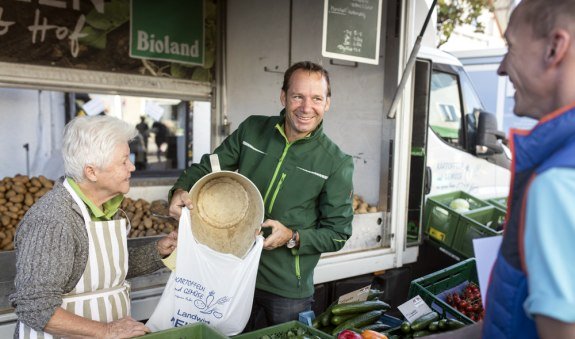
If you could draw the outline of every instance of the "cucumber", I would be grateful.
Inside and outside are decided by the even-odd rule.
[[[421,330],[413,333],[412,337],[415,338],[427,336],[432,334],[434,333],[426,330]]]
[[[439,320],[439,315],[437,312],[433,311],[431,312],[426,314],[418,318],[411,323],[411,330],[414,332],[420,331],[426,329],[430,323],[434,321]]]
[[[464,323],[458,320],[454,319],[447,319],[447,327],[451,330],[459,329],[460,328],[466,326]]]
[[[369,311],[378,310],[386,311],[390,309],[390,305],[382,301],[378,300],[369,300],[371,301],[354,302],[350,303],[338,304],[331,309],[331,313],[334,315],[338,315],[356,313],[364,313]]]
[[[318,319],[319,324],[324,327],[328,326],[331,324],[330,320],[332,315],[331,310],[337,303],[338,302],[333,302],[326,310],[317,317]]]
[[[357,316],[359,314],[345,314],[343,315],[332,315],[331,319],[330,320],[331,324],[335,325],[339,325],[345,321],[352,318]]]
[[[313,319],[312,323],[312,327],[317,329],[317,328],[321,327],[321,323],[319,317],[318,315],[318,317]]]
[[[354,328],[360,328],[371,324],[378,320],[384,312],[381,310],[373,310],[366,313],[360,314],[344,322],[338,326],[332,331],[332,335],[336,335],[340,332],[345,329]]]
[[[441,319],[440,321],[439,319],[438,325],[440,330],[444,330],[448,329],[447,320],[448,319]]]
[[[434,332],[439,330],[439,321],[435,321],[431,322],[428,326],[428,330]]]
[[[362,332],[366,330],[372,330],[378,332],[380,332],[388,330],[391,328],[389,325],[378,322],[377,322],[370,325],[364,326],[359,329],[362,331]]]
[[[405,321],[401,324],[400,328],[403,333],[407,334],[411,332],[411,326],[409,322]]]
[[[384,295],[384,291],[383,291],[376,289],[370,289],[368,295],[367,300],[369,301],[378,299]]]

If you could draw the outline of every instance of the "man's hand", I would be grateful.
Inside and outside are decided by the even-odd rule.
[[[178,189],[173,193],[169,208],[169,215],[178,220],[179,220],[182,211],[182,207],[187,206],[190,210],[193,208],[192,203],[191,197],[189,196],[188,192],[181,189]]]
[[[113,322],[106,324],[106,331],[105,338],[130,338],[144,335],[151,332],[149,328],[142,323],[137,321],[131,317],[128,316]]]
[[[283,246],[291,239],[293,232],[292,230],[286,227],[280,222],[275,220],[267,219],[262,223],[261,227],[268,227],[272,229],[272,233],[264,240],[263,248],[267,250],[271,250]]]
[[[159,254],[163,257],[165,257],[172,253],[173,251],[177,246],[177,239],[178,235],[177,231],[173,231],[161,239],[157,242],[157,247]]]

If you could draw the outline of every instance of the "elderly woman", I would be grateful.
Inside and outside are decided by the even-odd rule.
[[[171,253],[177,244],[175,232],[157,241],[135,248],[127,248],[127,233],[129,229],[129,222],[119,207],[124,195],[128,192],[131,173],[135,168],[129,158],[130,153],[128,142],[139,133],[129,124],[118,119],[106,116],[76,117],[65,128],[62,150],[66,177],[57,182],[52,190],[45,195],[28,211],[18,228],[15,239],[16,255],[15,293],[9,296],[19,319],[14,336],[21,338],[78,337],[123,338],[143,335],[150,331],[146,326],[130,317],[129,285],[126,278],[152,272],[162,267],[161,258]]]

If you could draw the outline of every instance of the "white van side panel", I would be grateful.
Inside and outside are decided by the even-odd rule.
[[[427,165],[432,169],[432,178],[430,196],[457,191],[464,191],[479,198],[490,198],[507,196],[510,182],[510,171],[494,164],[449,145],[442,140],[429,128],[427,151]]]

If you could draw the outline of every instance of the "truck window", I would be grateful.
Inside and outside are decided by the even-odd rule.
[[[462,146],[460,142],[461,136],[461,105],[460,94],[457,75],[433,70],[432,74],[429,113],[429,124],[432,130],[441,138],[445,141],[455,146],[460,147]]]

